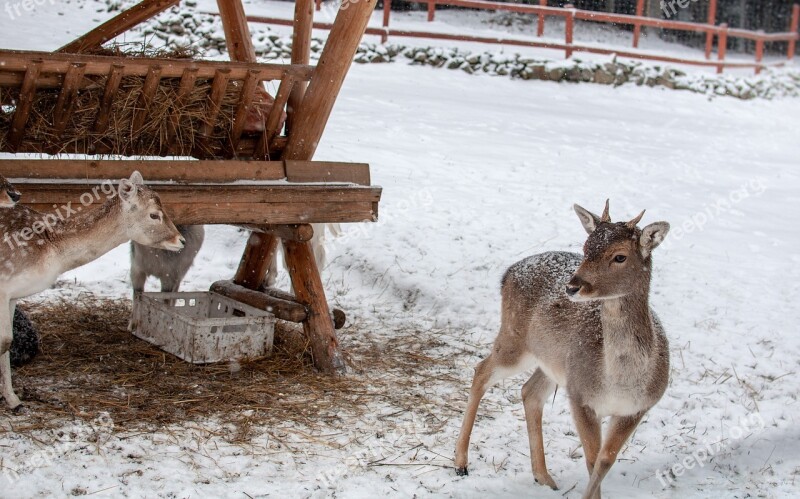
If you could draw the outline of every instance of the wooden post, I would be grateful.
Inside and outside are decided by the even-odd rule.
[[[716,25],[717,4],[717,0],[710,0],[709,4],[708,13],[708,19],[707,24],[712,27]],[[713,31],[708,31],[706,34],[705,57],[708,61],[710,58],[713,46],[713,40],[714,36]],[[720,43],[719,39],[717,43]]]
[[[792,11],[792,14],[790,28],[790,32],[798,36],[798,30],[800,27],[800,4],[794,4]],[[787,57],[789,60],[793,60],[796,51],[797,39],[793,39],[788,42]]]
[[[316,7],[316,11],[321,11],[321,7],[323,2],[321,1],[323,0],[315,0]]]
[[[633,42],[633,47],[638,48],[642,28],[641,24],[636,23],[634,27]],[[636,9],[636,17],[642,17],[644,12],[645,0],[637,0]]]
[[[72,53],[77,53],[96,48],[145,21],[178,4],[180,0],[144,0],[75,40],[57,50],[57,52]]]
[[[219,10],[225,35],[227,48],[232,61],[245,62],[256,62],[256,56],[255,52],[241,0],[217,0]]]
[[[755,69],[755,74],[758,75],[762,70],[761,64],[763,60],[764,50],[764,45],[765,43],[763,38],[759,38],[756,42],[756,63],[758,64]],[[761,35],[765,34],[762,29],[757,32]]]
[[[718,62],[724,62],[727,47],[728,27],[727,23],[722,23],[719,28],[720,28],[718,40]],[[720,74],[722,73],[724,68],[722,64],[717,66],[717,73]]]
[[[251,232],[241,260],[233,281],[236,284],[255,290],[259,290],[263,285],[267,271],[277,249],[278,239],[270,234],[259,232]]]
[[[325,296],[322,283],[310,242],[300,242],[288,240],[283,240],[284,251],[287,265],[296,297],[299,303],[306,306],[309,315],[303,323],[304,330],[309,341],[315,366],[323,372],[328,373],[341,373],[345,371],[345,365],[339,349],[338,341],[336,337],[334,325]]]
[[[434,21],[435,11],[435,0],[428,0],[427,16],[427,20],[428,22],[432,22]]]
[[[568,14],[565,19],[565,43],[567,47],[565,51],[567,60],[569,59],[573,53],[572,46],[573,42],[575,14],[574,11],[574,5],[570,4],[566,4],[564,8],[569,10]]]
[[[382,25],[384,28],[388,28],[390,23],[391,7],[391,0],[383,0],[383,20]],[[388,40],[388,34],[385,30],[381,35],[381,43],[386,43]]]
[[[292,38],[292,51],[291,60],[292,64],[302,64],[307,65],[310,61],[310,46],[312,37],[313,19],[313,5],[312,0],[296,0],[294,16],[294,28]],[[307,82],[297,82],[290,93],[287,108],[287,122],[286,127],[290,134],[294,121],[295,114],[301,103],[304,97],[307,85]]]
[[[544,31],[545,27],[545,14],[539,14],[538,17],[537,36],[539,37],[543,36]],[[547,0],[539,0],[539,5],[543,7],[547,7]]]
[[[296,114],[284,153],[284,159],[308,160],[312,158],[316,149],[357,48],[377,0],[362,0],[339,11],[309,85],[304,99]]]

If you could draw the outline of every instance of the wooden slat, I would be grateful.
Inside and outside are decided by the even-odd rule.
[[[284,159],[294,159],[307,160],[312,158],[331,113],[333,107],[377,0],[361,0],[340,9],[329,35],[313,77],[293,123],[284,155]]]
[[[59,49],[58,52],[73,53],[101,47],[105,43],[169,8],[178,4],[180,0],[145,0],[128,9],[106,22]]]
[[[197,68],[187,68],[182,76],[176,100],[173,104],[170,119],[171,125],[168,131],[167,142],[171,143],[180,128],[180,117],[187,99],[194,88],[196,81]]]
[[[108,179],[115,180],[129,177],[133,170],[139,170],[147,181],[172,181],[184,183],[197,182],[211,182],[222,183],[240,181],[261,181],[280,180],[286,178],[284,162],[205,160],[201,161],[183,160],[130,160],[126,161],[110,160],[80,160],[0,159],[0,171],[8,178],[39,179]],[[347,171],[346,164],[342,164],[342,177],[346,179]]]
[[[271,263],[275,257],[278,247],[278,239],[272,234],[257,232],[251,232],[238,268],[233,280],[236,285],[243,286],[252,290],[259,290],[265,281],[266,275]]]
[[[262,80],[280,80],[287,74],[292,74],[298,81],[308,81],[312,76],[314,67],[306,65],[272,64],[219,61],[207,61],[187,59],[146,58],[69,54],[55,54],[47,52],[0,50],[0,86],[19,86],[22,82],[22,76],[34,60],[40,61],[42,77],[37,86],[41,88],[60,87],[62,79],[58,74],[65,74],[72,63],[86,63],[86,76],[104,76],[110,73],[112,65],[121,64],[125,66],[124,76],[146,76],[154,65],[162,67],[162,78],[180,78],[186,68],[196,68],[198,79],[212,79],[218,70],[226,69],[230,71],[230,78],[236,80],[244,79],[251,70],[261,71]]]
[[[124,66],[120,64],[115,64],[111,66],[106,83],[100,108],[99,109],[94,128],[95,133],[104,133],[108,128],[109,121],[111,110],[121,82],[124,70]]]
[[[285,160],[286,168],[287,181],[300,183],[305,182],[329,182],[333,183],[342,182],[348,182],[366,186],[370,185],[370,170],[368,164],[360,163],[342,163],[315,161],[303,161]]]
[[[65,76],[63,85],[54,109],[53,124],[53,133],[55,140],[59,139],[63,133],[72,111],[85,68],[85,64],[79,63],[71,65]]]
[[[37,81],[42,67],[41,61],[31,61],[30,67],[26,71],[20,92],[19,102],[16,107],[9,132],[6,139],[12,152],[16,152],[25,134],[25,129],[28,119],[33,101],[35,97]]]
[[[227,90],[229,80],[230,70],[224,69],[216,71],[211,87],[209,98],[209,110],[204,122],[201,126],[200,133],[204,138],[211,136],[219,115],[223,98]]]
[[[317,265],[310,242],[297,242],[285,239],[283,243],[287,266],[297,300],[307,308],[308,316],[303,325],[306,336],[309,340],[315,367],[325,373],[333,374],[344,373],[346,369],[343,359],[339,350],[339,345]]]
[[[254,98],[256,89],[260,82],[260,71],[251,71],[245,79],[242,88],[231,132],[231,142],[232,150],[235,157],[248,114],[252,108]]]
[[[145,79],[131,126],[131,133],[136,135],[142,127],[150,111],[150,105],[156,93],[161,78],[162,68],[159,66],[152,66],[149,71]]]
[[[311,223],[351,223],[377,220],[377,206],[372,203],[319,203],[315,204],[293,203],[245,203],[227,204],[213,203],[171,204],[167,195],[161,195],[166,210],[173,222],[183,225],[210,224],[225,224],[229,225],[248,224],[290,224],[302,220]],[[26,205],[41,212],[46,213],[53,211],[52,203],[27,203]],[[26,199],[27,194],[24,190],[22,200]],[[73,202],[73,208],[78,206]]]
[[[266,121],[265,132],[261,134],[257,143],[255,151],[256,158],[265,160],[270,158],[270,152],[274,139],[280,133],[279,126],[284,107],[288,100],[292,89],[295,83],[295,78],[290,75],[282,80],[271,109]]]
[[[230,281],[217,281],[210,286],[210,291],[227,297],[256,308],[270,312],[279,319],[297,323],[302,322],[307,319],[307,313],[306,309],[303,305],[296,302],[277,298],[262,292],[248,288]]]
[[[292,43],[291,62],[294,64],[309,64],[310,60],[310,48],[312,35],[313,21],[313,0],[296,0],[294,16],[294,27],[292,37]],[[295,113],[300,106],[304,97],[306,89],[306,82],[300,82],[292,88],[287,107],[287,120],[286,129],[290,134]]]

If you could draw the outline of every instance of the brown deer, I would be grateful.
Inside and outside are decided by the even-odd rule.
[[[522,389],[534,478],[537,482],[558,489],[546,468],[542,430],[542,412],[547,399],[559,385],[566,390],[591,477],[583,498],[600,498],[601,482],[615,461],[619,452],[647,411],[658,402],[667,387],[669,374],[668,342],[660,322],[648,305],[652,266],[652,252],[663,240],[669,229],[669,223],[657,222],[640,229],[636,226],[645,212],[628,222],[611,223],[607,202],[601,218],[575,204],[574,209],[589,236],[584,245],[584,255],[564,252],[549,252],[532,256],[511,266],[502,279],[502,305],[501,326],[490,355],[477,365],[455,453],[457,475],[466,475],[470,436],[480,401],[487,389],[503,379],[530,369],[536,369]],[[605,440],[601,438],[601,418],[611,416]]]
[[[12,321],[16,300],[44,290],[53,284],[60,274],[95,260],[112,249],[132,239],[142,244],[174,251],[180,250],[184,244],[183,238],[164,212],[158,194],[143,185],[143,180],[139,172],[134,172],[131,177],[120,181],[115,194],[98,208],[82,211],[78,208],[73,215],[62,219],[43,214],[23,206],[0,210],[0,232],[16,236],[3,238],[7,244],[0,244],[0,389],[7,404],[13,409],[21,404],[12,387],[9,348],[12,341]]]

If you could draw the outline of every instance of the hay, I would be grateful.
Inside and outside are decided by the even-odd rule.
[[[279,322],[274,350],[270,357],[252,362],[198,366],[184,362],[131,335],[126,328],[130,312],[129,300],[103,300],[83,294],[78,300],[39,303],[25,307],[42,334],[42,351],[35,361],[14,371],[14,385],[25,405],[23,415],[13,415],[3,408],[14,432],[32,434],[44,429],[54,429],[75,418],[89,421],[105,411],[113,419],[115,431],[145,431],[214,418],[234,425],[238,430],[229,436],[233,442],[248,442],[253,424],[268,427],[291,422],[310,428],[335,427],[364,414],[373,402],[380,401],[407,411],[439,405],[436,387],[444,377],[453,380],[446,370],[437,369],[450,361],[445,357],[435,358],[433,352],[443,344],[430,335],[411,330],[376,343],[356,327],[340,331],[350,372],[347,376],[327,376],[314,372],[305,336],[297,326]],[[432,376],[431,370],[441,373]]]
[[[125,76],[113,100],[108,129],[99,133],[94,130],[108,76],[86,76],[83,88],[78,93],[64,132],[59,137],[54,134],[53,122],[54,110],[60,92],[60,88],[39,88],[36,92],[20,150],[51,153],[49,154],[96,152],[106,155],[147,156],[175,155],[180,156],[213,157],[229,147],[232,125],[242,86],[240,81],[229,81],[216,122],[208,123],[212,79],[198,79],[190,95],[177,104],[181,78],[162,78],[147,111],[147,118],[139,129],[133,126],[134,116],[141,111],[140,97],[145,78],[138,76]],[[195,55],[187,49],[160,51],[143,46],[135,50],[120,45],[91,52],[96,55],[139,57],[186,58]],[[20,96],[18,88],[0,88],[0,103],[4,105],[0,110],[0,151],[9,151],[6,137],[10,129],[12,116]],[[198,141],[198,132],[205,123],[211,125],[212,131],[208,140]]]

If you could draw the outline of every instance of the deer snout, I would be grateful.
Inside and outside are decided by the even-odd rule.
[[[581,278],[576,275],[567,283],[565,288],[565,292],[571,300],[580,300],[580,291],[584,289],[584,292],[588,291],[590,287],[588,283]]]
[[[565,290],[566,294],[571,297],[577,294],[580,290],[580,286],[576,286],[569,284],[567,284]]]
[[[9,197],[12,201],[16,203],[17,202],[21,199],[21,195],[18,191],[12,190],[8,190],[7,193]]]

